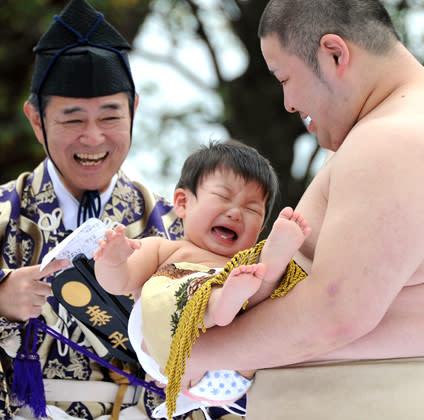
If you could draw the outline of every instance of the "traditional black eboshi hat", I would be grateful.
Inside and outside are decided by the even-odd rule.
[[[35,55],[35,64],[31,87],[31,92],[40,95],[53,95],[86,98],[109,95],[124,91],[130,91],[135,95],[135,91],[127,54],[131,47],[116,29],[105,20],[103,14],[97,11],[84,0],[71,0],[59,16],[55,16],[50,28],[45,32],[34,49]]]

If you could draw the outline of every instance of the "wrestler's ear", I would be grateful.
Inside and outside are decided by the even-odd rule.
[[[182,188],[177,188],[174,192],[174,210],[177,216],[182,219],[185,217],[186,213],[188,196],[187,195],[187,190]]]
[[[32,127],[35,135],[38,141],[43,145],[44,145],[44,138],[41,125],[40,116],[39,112],[36,109],[33,104],[32,104],[28,101],[26,101],[23,108],[24,112]]]
[[[350,61],[350,52],[349,47],[345,40],[339,36],[334,34],[327,34],[321,37],[318,54],[321,68],[333,70],[338,77],[342,76]]]

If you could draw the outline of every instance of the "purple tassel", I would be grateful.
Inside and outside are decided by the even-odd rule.
[[[17,354],[14,365],[14,375],[11,393],[14,400],[23,405],[29,405],[33,413],[36,418],[47,418],[46,407],[46,401],[39,355],[36,352],[36,335],[37,328],[30,319],[26,333],[24,349]],[[33,341],[32,350],[30,353],[28,346],[32,330],[33,332]]]

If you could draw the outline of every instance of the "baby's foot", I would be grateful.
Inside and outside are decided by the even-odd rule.
[[[219,289],[215,288],[212,291],[211,298],[208,305],[208,315],[214,324],[222,326],[229,324],[234,318],[240,310],[247,299],[253,295],[260,287],[266,271],[265,265],[261,263],[256,264],[240,266],[232,270],[223,287]]]
[[[281,212],[275,223],[261,253],[260,261],[265,264],[267,268],[264,280],[271,282],[279,280],[285,270],[287,265],[295,253],[300,247],[311,231],[306,221],[301,214],[289,207],[285,207]]]

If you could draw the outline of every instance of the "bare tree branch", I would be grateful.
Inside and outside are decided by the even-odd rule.
[[[184,0],[191,9],[194,16],[198,24],[197,34],[198,34],[200,38],[205,44],[210,54],[219,84],[224,83],[224,80],[221,73],[215,51],[205,30],[204,25],[199,16],[200,7],[191,0]]]
[[[171,55],[162,55],[147,51],[138,48],[132,52],[132,56],[138,56],[159,63],[167,64],[175,70],[190,82],[191,82],[200,88],[205,89],[209,91],[214,91],[215,87],[209,85],[205,82],[183,65]]]
[[[240,0],[233,0],[234,2],[241,11],[242,7]]]

